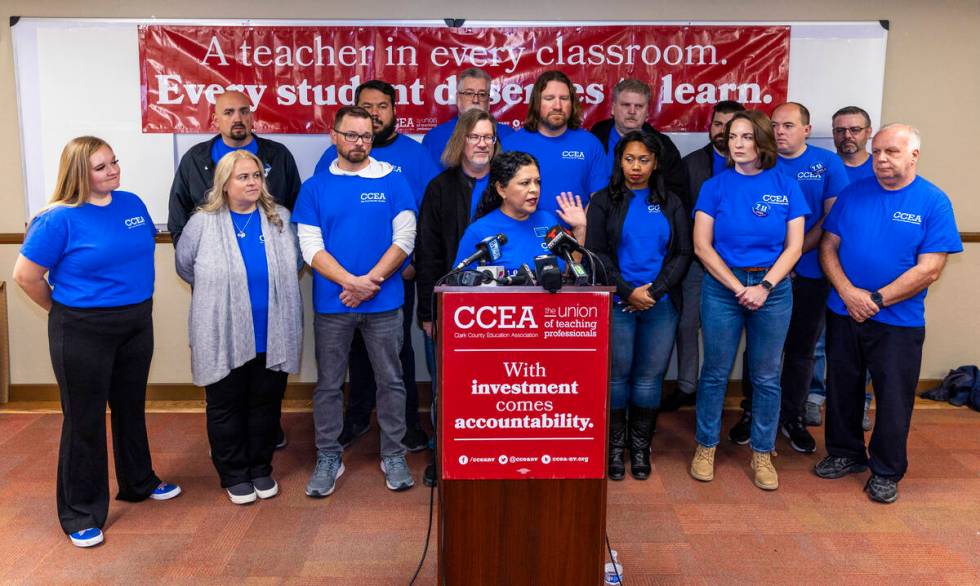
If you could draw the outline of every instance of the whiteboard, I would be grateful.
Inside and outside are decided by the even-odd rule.
[[[214,135],[142,133],[137,27],[142,24],[233,25],[258,25],[289,24],[306,26],[379,25],[446,26],[440,21],[229,21],[197,21],[185,20],[22,18],[12,27],[15,70],[23,158],[27,220],[43,207],[53,190],[61,149],[70,139],[87,133],[101,137],[112,145],[120,161],[122,175],[121,188],[142,196],[156,225],[166,224],[170,186],[179,159],[190,147]],[[787,25],[791,26],[788,98],[805,104],[811,112],[813,128],[812,143],[833,150],[830,115],[844,105],[859,105],[870,113],[873,127],[880,127],[883,93],[887,31],[879,22],[693,22],[687,23],[668,22],[534,23],[525,24],[586,25],[688,24]],[[327,135],[270,135],[291,149],[303,180],[311,176],[317,159],[331,143]],[[683,155],[702,146],[707,142],[706,133],[670,133]],[[466,21],[466,26],[522,25],[518,22]]]

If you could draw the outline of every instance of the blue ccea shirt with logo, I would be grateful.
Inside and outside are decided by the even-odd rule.
[[[635,287],[653,282],[660,272],[670,239],[670,224],[662,212],[660,204],[650,204],[647,200],[650,194],[649,189],[635,190],[627,212],[617,253],[619,269],[623,279]]]
[[[695,214],[700,211],[714,218],[713,246],[728,266],[742,268],[772,266],[783,250],[788,222],[809,213],[809,209],[796,180],[773,169],[765,170],[755,175],[747,176],[730,169],[706,181],[702,186],[695,208]]]
[[[256,353],[265,352],[267,347],[268,313],[268,265],[265,247],[265,239],[261,227],[261,210],[257,209],[250,213],[242,214],[230,211],[230,218],[237,234],[244,232],[245,236],[236,238],[245,265],[256,349]]]
[[[29,226],[21,252],[26,258],[48,269],[48,281],[53,287],[52,298],[63,305],[80,308],[114,307],[140,303],[152,297],[154,284],[154,258],[156,229],[145,206],[138,196],[124,191],[112,191],[112,201],[106,206],[86,204],[77,207],[55,206],[39,214]]]
[[[837,154],[825,149],[808,144],[806,150],[798,157],[789,159],[779,156],[775,170],[783,172],[797,181],[809,207],[810,211],[805,220],[804,231],[808,231],[819,222],[823,214],[825,200],[837,197],[850,182],[844,166]],[[819,249],[815,248],[803,255],[795,268],[796,273],[805,277],[816,279],[824,276],[819,264]]]
[[[540,166],[542,185],[538,209],[554,213],[558,209],[556,197],[564,191],[581,196],[583,205],[587,205],[591,194],[605,187],[609,183],[608,161],[600,141],[589,132],[579,129],[569,129],[557,137],[547,137],[539,133],[522,130],[505,139],[502,144],[505,150],[525,152],[535,156]]]
[[[852,183],[862,179],[874,177],[873,164],[872,158],[870,157],[861,165],[854,167],[844,165],[846,171],[849,179],[849,182]]]
[[[368,273],[377,263],[392,244],[392,220],[401,212],[407,210],[418,213],[412,191],[401,175],[393,172],[379,178],[366,178],[357,176],[335,175],[330,171],[312,176],[302,186],[291,218],[294,223],[314,226],[321,229],[325,248],[349,273],[359,276]],[[354,308],[345,307],[338,297],[343,289],[314,270],[314,308],[317,313],[375,313],[396,309],[404,305],[404,289],[400,279],[392,278],[385,280],[376,296]]]
[[[425,148],[420,143],[405,135],[399,134],[391,144],[383,147],[373,147],[370,153],[371,158],[391,164],[395,173],[402,175],[410,188],[417,208],[420,207],[425,190],[428,184],[435,176],[439,174],[440,170]],[[329,166],[337,157],[336,146],[331,145],[324,153],[318,161],[315,168],[314,175],[329,173]]]
[[[511,274],[515,273],[522,264],[528,264],[533,271],[535,257],[544,254],[550,254],[544,239],[550,229],[559,223],[557,218],[554,214],[539,209],[523,221],[514,219],[504,214],[500,209],[496,209],[470,224],[465,231],[458,247],[454,265],[476,251],[476,245],[485,238],[503,233],[507,238],[507,242],[501,246],[501,258],[489,264],[503,267]],[[474,269],[476,264],[471,264],[466,269]],[[564,264],[560,261],[560,267],[564,271]]]
[[[432,159],[440,168],[444,169],[441,160],[445,149],[459,119],[457,115],[449,120],[438,125],[427,132],[421,142],[422,146],[426,148]],[[498,123],[496,133],[499,140],[513,135],[515,131],[507,125],[502,123]]]
[[[951,204],[945,193],[924,178],[918,176],[910,185],[895,191],[886,190],[873,178],[856,181],[842,193],[825,221],[824,230],[840,237],[839,257],[844,273],[854,286],[874,292],[887,285],[916,264],[918,255],[928,253],[956,253],[964,251]],[[924,300],[928,291],[924,290],[909,299],[883,308],[871,319],[895,326],[920,327],[925,325]],[[847,315],[846,307],[838,293],[832,289],[827,302],[829,309],[840,315]]]

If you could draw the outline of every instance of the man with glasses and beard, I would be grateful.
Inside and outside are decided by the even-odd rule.
[[[303,184],[292,218],[297,225],[303,257],[314,271],[314,328],[318,375],[313,401],[317,463],[306,490],[307,496],[326,497],[334,491],[337,478],[343,474],[341,435],[343,419],[343,384],[354,333],[361,332],[367,355],[377,377],[378,422],[381,429],[381,466],[389,490],[408,490],[414,483],[405,460],[405,390],[399,355],[402,346],[404,289],[393,277],[413,251],[416,231],[415,197],[401,174],[394,172],[392,165],[371,158],[372,115],[363,108],[347,105],[338,111],[332,133],[337,155],[326,171],[315,175]]]
[[[409,185],[418,209],[428,182],[440,172],[426,148],[408,136],[396,131],[397,120],[395,112],[396,91],[391,84],[378,80],[370,80],[360,85],[355,91],[355,104],[370,114],[372,125],[373,139],[370,151],[373,158],[391,164],[394,172],[403,176]],[[422,429],[418,412],[418,392],[415,377],[415,355],[412,343],[412,319],[415,301],[415,268],[409,263],[402,271],[404,299],[403,345],[399,351],[406,392],[406,411],[407,431],[402,441],[410,451],[422,451],[428,446],[428,437]],[[350,359],[350,381],[348,403],[341,443],[345,448],[369,430],[376,389],[374,376],[362,336],[358,333],[354,338]],[[337,157],[336,144],[327,149],[317,164],[314,175],[326,172]]]

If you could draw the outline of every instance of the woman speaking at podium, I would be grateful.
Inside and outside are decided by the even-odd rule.
[[[770,119],[760,111],[737,112],[727,125],[729,169],[703,183],[695,208],[694,243],[696,253],[706,269],[702,291],[701,310],[704,345],[704,360],[697,395],[696,451],[689,471],[693,477],[704,482],[713,480],[715,448],[719,442],[721,417],[727,384],[743,329],[746,333],[746,349],[753,392],[751,443],[755,486],[765,490],[778,489],[778,477],[772,461],[780,406],[780,360],[792,309],[792,287],[787,277],[802,253],[804,216],[810,212],[795,178],[776,171],[777,152]]]
[[[588,221],[586,247],[598,255],[605,266],[609,284],[616,286],[618,302],[613,312],[612,332],[611,406],[608,472],[610,480],[622,480],[625,475],[625,453],[628,431],[631,471],[634,478],[646,480],[650,473],[650,446],[661,396],[663,379],[668,367],[682,300],[680,284],[692,258],[690,223],[680,197],[666,191],[662,174],[657,167],[664,147],[654,135],[638,131],[625,134],[616,146],[610,184],[592,197],[587,216]]]
[[[549,229],[559,223],[559,218],[571,228],[574,236],[580,243],[585,240],[586,215],[581,203],[581,196],[565,193],[557,196],[558,204],[557,216],[538,208],[541,191],[541,179],[538,163],[532,155],[517,151],[500,153],[492,160],[487,186],[476,208],[475,219],[465,231],[459,245],[454,264],[458,264],[475,250],[477,245],[485,238],[503,234],[507,237],[506,244],[500,247],[501,257],[492,263],[502,267],[509,273],[515,273],[523,263],[533,267],[535,257],[548,252],[544,238]]]

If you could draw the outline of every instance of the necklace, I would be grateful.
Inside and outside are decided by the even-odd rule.
[[[241,239],[246,238],[246,234],[245,230],[250,222],[255,213],[255,209],[249,216],[249,217],[244,226],[239,227],[235,221],[234,216],[232,216],[232,221],[237,231],[236,236]]]

